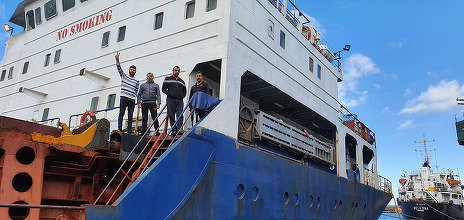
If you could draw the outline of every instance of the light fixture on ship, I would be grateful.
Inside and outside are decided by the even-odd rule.
[[[14,28],[7,24],[4,24],[4,28],[6,32],[10,32],[11,31],[10,35],[11,34],[12,35],[13,34],[13,30]]]

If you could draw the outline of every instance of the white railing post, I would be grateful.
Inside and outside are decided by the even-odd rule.
[[[299,14],[297,27],[300,32],[303,33],[303,31],[302,26],[303,28],[302,21],[303,17],[302,13],[298,11]],[[296,10],[295,8],[294,10]]]
[[[285,18],[287,15],[287,0],[282,0],[282,8],[281,12]]]

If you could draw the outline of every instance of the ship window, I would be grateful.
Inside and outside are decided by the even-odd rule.
[[[47,54],[45,59],[44,66],[45,67],[49,65],[51,54]]]
[[[37,25],[41,24],[42,20],[41,22],[41,8],[39,7],[35,9],[35,20]]]
[[[112,108],[114,108],[115,104],[116,94],[110,94],[108,97],[107,105],[107,109]]]
[[[60,62],[61,50],[62,49],[58,49],[58,51],[57,49],[55,53],[54,62],[55,64]]]
[[[186,19],[194,17],[195,7],[195,1],[190,1],[192,2],[188,2],[186,5],[186,17],[185,17]]]
[[[80,2],[84,2],[88,0],[80,0]]]
[[[34,14],[33,10],[29,10],[26,14],[27,22],[27,30],[31,30],[35,28],[34,15]]]
[[[108,32],[103,33],[102,43],[101,46],[104,47],[108,46],[109,41],[109,37],[110,31],[106,31]]]
[[[63,7],[63,11],[65,11],[74,7],[75,5],[75,0],[62,0]]]
[[[309,69],[312,74],[313,72],[314,62],[313,58],[310,57],[309,60]]]
[[[318,65],[317,72],[317,76],[320,80],[321,78],[321,67],[322,66]]]
[[[3,70],[1,76],[0,81],[4,81],[6,74],[6,70]]]
[[[118,37],[118,42],[123,41],[125,38],[126,26],[123,26],[119,28]]]
[[[29,64],[29,61],[28,61],[24,63],[22,74],[23,74],[27,73]]]
[[[8,79],[12,79],[13,77],[13,73],[14,67],[12,67],[14,66],[10,67],[8,75]]]
[[[274,33],[275,27],[274,23],[270,20],[268,20],[269,25],[268,28],[268,36],[272,39],[274,40]]]
[[[97,96],[95,97],[93,97],[91,101],[91,103],[90,110],[92,111],[96,111],[98,107],[98,105],[99,97]]]
[[[162,28],[164,13],[162,12],[163,13],[159,13],[155,15],[155,21],[154,28],[155,30],[158,29]]]
[[[217,0],[207,0],[207,11],[209,11],[213,10],[217,8]]]
[[[285,49],[285,33],[282,31],[280,31],[280,46]]]
[[[49,112],[49,108],[46,108],[43,110],[42,121],[44,121],[48,119]]]
[[[53,17],[57,14],[56,5],[56,0],[51,0],[47,2],[44,5],[45,18],[48,19]]]

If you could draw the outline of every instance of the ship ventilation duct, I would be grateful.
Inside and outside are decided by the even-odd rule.
[[[46,97],[48,94],[37,91],[30,89],[22,87],[20,87],[19,92],[30,96],[43,102],[45,101]]]
[[[110,78],[99,74],[91,71],[86,70],[86,68],[84,68],[80,70],[80,76],[84,76],[93,81],[99,84],[104,87],[107,87],[108,83],[108,82]]]

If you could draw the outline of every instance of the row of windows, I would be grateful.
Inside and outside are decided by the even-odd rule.
[[[60,62],[61,60],[60,61],[61,53],[61,49],[59,49],[55,51],[54,62],[56,64]],[[49,66],[50,63],[51,53],[50,53],[46,54],[46,55],[44,63],[44,67]]]
[[[186,10],[185,19],[191,18],[194,16],[195,8],[195,1],[191,1],[186,3]],[[154,30],[156,30],[162,28],[163,24],[164,12],[162,12],[155,15],[154,28],[153,26]],[[107,31],[103,33],[103,34],[101,46],[103,47],[107,47],[109,45],[109,41],[110,31]],[[126,27],[127,26],[123,26],[119,28],[117,42],[123,41],[125,39]],[[209,11],[213,10],[217,8],[217,0],[207,0],[207,11]]]
[[[54,62],[55,64],[60,62],[61,53],[61,49],[59,49],[55,51]],[[49,66],[50,63],[51,53],[47,54],[46,54],[45,60],[44,63],[44,67]],[[28,70],[29,65],[29,61],[26,61],[23,66],[22,74],[26,74]],[[8,80],[12,79],[13,77],[14,70],[14,66],[13,66],[9,68],[8,76]],[[3,70],[0,77],[0,82],[5,80],[7,70]]]
[[[13,78],[14,66],[12,66],[11,68],[10,66],[8,73],[8,78],[7,76],[8,80],[9,80]],[[26,74],[28,70],[29,62],[30,61],[28,61],[24,63],[23,68],[22,74]],[[0,77],[0,81],[4,81],[6,77],[6,74],[7,70],[3,70]]]
[[[42,24],[42,16],[41,9],[42,8],[38,7],[34,10],[30,10],[26,13],[27,29],[28,30],[34,29],[36,25]],[[44,4],[44,16],[47,20],[57,15],[56,0],[50,0]],[[195,0],[186,3],[186,9],[185,18],[187,19],[193,17],[195,12]],[[67,11],[75,6],[75,0],[62,0],[62,10]],[[207,6],[206,11],[210,11],[217,8],[217,0],[207,0]],[[156,16],[157,18],[155,24],[155,29],[161,28],[162,24],[163,14],[161,12],[160,17]],[[80,0],[80,2],[84,2],[88,0]]]
[[[117,42],[123,41],[125,39],[126,27],[127,26],[123,26],[118,29],[118,35]],[[103,33],[103,35],[101,45],[103,47],[107,47],[109,45],[109,41],[110,31],[107,31]]]
[[[36,25],[38,25],[42,23],[42,12],[40,7],[38,7],[34,10],[30,10],[26,13],[27,29],[28,30],[34,29]],[[57,11],[56,0],[50,0],[44,4],[44,16],[47,20],[57,15]],[[62,11],[66,11],[74,7],[75,5],[75,0],[61,0],[62,6]],[[80,0],[80,2],[84,2],[88,0]]]
[[[116,99],[116,94],[110,94],[108,97],[106,109],[107,107],[107,109],[114,108]],[[91,98],[91,102],[90,109],[92,111],[97,111],[98,106],[99,98],[98,96]],[[41,121],[45,121],[49,119],[49,117],[48,119],[50,109],[48,108],[44,108],[42,116]]]
[[[268,34],[274,41],[274,23],[270,20],[269,21]],[[282,31],[280,31],[280,46],[284,49],[285,49],[286,43],[285,39],[286,37],[285,33]],[[310,57],[309,60],[309,69],[312,74],[314,71],[314,62],[313,58]],[[317,65],[317,76],[320,80],[321,78],[321,72],[322,70],[320,65]]]

